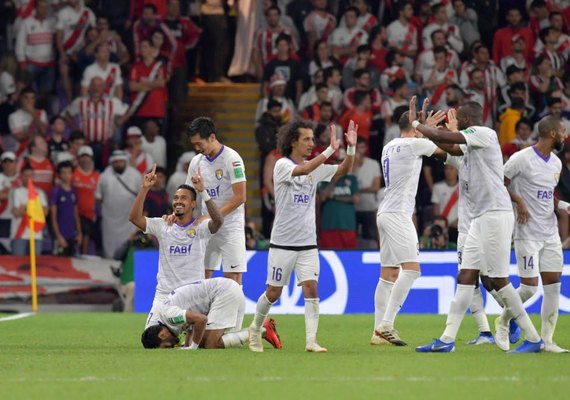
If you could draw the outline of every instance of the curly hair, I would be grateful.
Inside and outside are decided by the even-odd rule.
[[[152,325],[145,329],[145,330],[141,336],[141,343],[145,349],[152,349],[160,347],[161,341],[160,337],[159,339],[159,334],[163,327],[160,325]]]
[[[287,157],[291,154],[292,150],[292,146],[293,142],[299,139],[300,133],[300,129],[309,129],[313,130],[314,126],[311,122],[305,121],[300,121],[298,122],[290,123],[286,124],[279,129],[277,136],[277,146],[280,152],[283,156]]]

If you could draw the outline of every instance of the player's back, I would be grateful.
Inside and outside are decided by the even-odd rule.
[[[521,196],[529,212],[527,224],[515,224],[515,239],[534,240],[543,240],[558,236],[558,229],[556,216],[554,212],[554,190],[557,185],[562,166],[560,159],[552,152],[546,159],[532,146],[515,153],[505,164],[505,176],[511,180],[512,191]]]
[[[384,148],[382,154],[382,166],[384,179],[386,187],[384,199],[380,205],[379,209],[379,213],[385,213],[404,212],[412,215],[415,205],[415,198],[422,166],[422,157],[432,155],[436,148],[433,143],[425,139],[400,137],[392,140]]]
[[[475,218],[489,211],[508,211],[512,210],[510,198],[504,184],[504,174],[503,157],[496,132],[488,127],[478,126],[473,126],[461,131],[467,142],[467,146],[463,146],[464,155],[459,172],[460,184],[466,200],[466,206],[471,218]]]
[[[175,306],[207,315],[214,298],[226,291],[232,286],[238,284],[230,279],[220,277],[216,278],[206,279],[193,282],[177,288],[170,293],[169,298],[165,304]]]

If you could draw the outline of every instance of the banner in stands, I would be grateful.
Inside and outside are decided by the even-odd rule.
[[[117,280],[111,272],[110,266],[116,267],[120,266],[120,261],[92,258],[84,259],[53,256],[38,256],[37,261],[37,289],[39,295],[62,293],[85,289],[117,287]],[[31,296],[30,263],[30,256],[0,256],[0,300],[12,298],[27,298]]]
[[[320,251],[320,263],[321,269],[319,280],[320,311],[324,314],[374,313],[374,293],[379,277],[379,253],[368,251]],[[412,313],[446,314],[454,295],[456,282],[457,266],[457,256],[455,252],[421,252],[420,257],[422,268],[422,276],[417,279],[401,312]],[[135,311],[145,313],[150,310],[155,290],[158,259],[158,251],[142,250],[135,253]],[[267,251],[247,251],[248,271],[244,276],[243,280],[247,306],[246,313],[254,313],[257,299],[264,290],[267,271]],[[294,274],[291,278],[292,285],[286,287],[280,300],[270,311],[274,314],[304,314],[304,302],[301,288],[295,284]],[[562,293],[560,301],[560,311],[566,313],[570,313],[570,251],[565,251],[564,256],[564,269],[562,279]],[[538,293],[525,304],[530,312],[539,314],[543,289],[539,287]],[[493,298],[484,294],[487,314],[499,314],[500,308]],[[514,255],[512,254],[510,267],[511,281],[516,288],[519,283]],[[217,277],[222,274],[216,271]]]

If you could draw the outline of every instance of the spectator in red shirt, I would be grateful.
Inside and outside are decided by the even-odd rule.
[[[340,117],[339,123],[344,131],[346,132],[349,124],[351,120],[357,124],[358,128],[358,136],[363,137],[368,143],[370,135],[370,129],[372,125],[372,119],[373,115],[371,111],[372,106],[370,92],[361,90],[359,90],[354,93],[354,108],[346,110],[344,114]]]
[[[531,137],[533,132],[532,123],[531,121],[525,118],[521,118],[516,124],[515,127],[516,135],[515,139],[510,142],[503,145],[502,147],[502,151],[505,161],[509,158],[515,153],[521,150],[534,144],[536,141]]]
[[[534,35],[530,28],[523,26],[522,16],[520,10],[517,8],[513,7],[508,10],[506,18],[508,26],[497,30],[495,33],[493,43],[493,60],[496,65],[499,65],[502,58],[512,54],[512,37],[516,35],[522,36],[526,42],[525,57],[529,62],[532,60],[534,44]]]
[[[328,101],[328,86],[324,83],[320,83],[316,85],[316,92],[317,100],[312,104],[306,107],[301,113],[301,115],[304,120],[317,121],[320,119],[320,106],[323,102]]]
[[[157,13],[157,8],[153,3],[148,2],[143,6],[141,18],[134,23],[133,30],[133,35],[134,51],[136,59],[140,56],[141,48],[141,42],[146,39],[150,39],[155,30],[159,30],[163,32],[165,36],[165,44],[170,50],[174,50],[176,47],[176,41],[167,25],[161,21],[159,16]]]
[[[27,161],[33,170],[32,182],[35,186],[43,190],[47,198],[49,198],[53,189],[54,175],[54,168],[48,157],[48,146],[46,141],[43,136],[37,135],[31,139],[28,148],[28,156],[21,159],[17,170],[21,170],[23,164]]]
[[[129,88],[131,92],[132,111],[136,117],[142,119],[147,118],[164,119],[166,110],[166,103],[168,98],[166,86],[166,71],[162,62],[155,60],[152,46],[148,40],[143,40],[140,44],[141,61],[133,65],[129,74]]]
[[[390,49],[386,46],[387,42],[387,31],[385,27],[379,25],[373,29],[371,33],[369,38],[371,49],[370,66],[374,68],[381,73],[389,66],[386,61],[386,57]]]

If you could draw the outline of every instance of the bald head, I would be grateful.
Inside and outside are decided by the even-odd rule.
[[[562,130],[563,128],[562,122],[560,118],[553,116],[546,116],[540,121],[538,125],[539,137],[544,138],[549,137],[552,133],[556,133]]]
[[[468,102],[458,109],[457,113],[458,127],[460,129],[465,129],[470,126],[477,126],[482,125],[483,108],[479,103],[471,101],[472,102]]]

